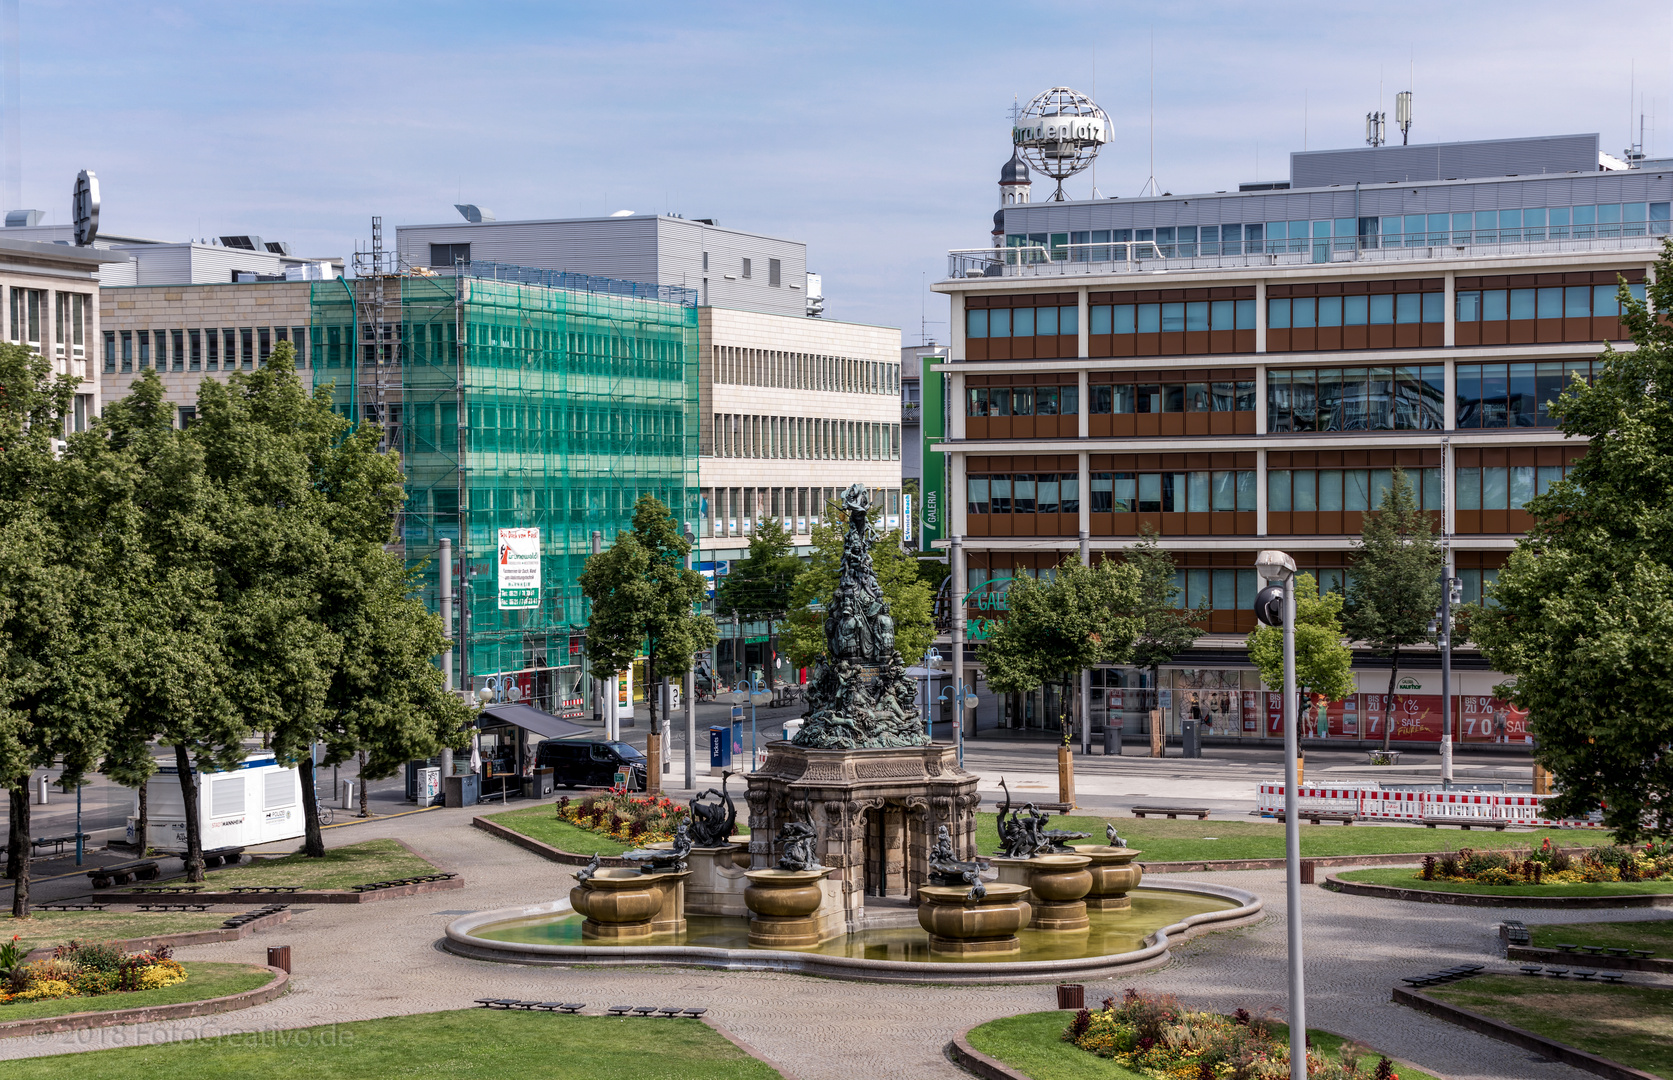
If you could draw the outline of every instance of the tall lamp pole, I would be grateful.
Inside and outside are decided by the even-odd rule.
[[[1295,631],[1296,607],[1293,584],[1296,567],[1294,560],[1281,550],[1263,550],[1256,557],[1257,572],[1270,583],[1256,598],[1256,615],[1266,625],[1281,625],[1283,630],[1283,714],[1285,737],[1285,785],[1286,897],[1291,1080],[1306,1080],[1306,1020],[1300,901],[1299,821],[1297,816],[1298,748],[1297,686],[1295,660]]]
[[[1437,635],[1437,645],[1441,654],[1443,693],[1441,756],[1441,775],[1443,790],[1450,789],[1454,780],[1452,735],[1454,726],[1452,698],[1451,659],[1452,606],[1461,599],[1461,580],[1449,574],[1444,580],[1441,606],[1429,629]]]
[[[695,744],[696,730],[695,655],[685,675],[684,686],[686,730],[684,763],[685,767],[685,789],[692,790],[695,786]],[[697,543],[697,538],[688,521],[684,528],[684,537],[689,544],[684,565],[688,571],[693,570],[693,558]]]

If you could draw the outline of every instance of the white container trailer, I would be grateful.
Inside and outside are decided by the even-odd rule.
[[[230,772],[199,774],[197,813],[203,851],[253,846],[302,837],[305,830],[299,774],[297,769],[278,765],[272,752],[250,754],[240,767]],[[147,783],[148,837],[151,846],[158,851],[184,853],[187,845],[187,830],[177,766],[164,764]],[[128,821],[128,840],[133,842],[139,802],[136,793],[133,812]]]

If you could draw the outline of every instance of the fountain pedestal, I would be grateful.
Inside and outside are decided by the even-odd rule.
[[[923,886],[919,888],[918,918],[921,927],[928,933],[931,952],[953,955],[1001,955],[1020,952],[1020,942],[1016,932],[1030,921],[1029,889],[1022,885],[997,883],[986,884],[986,896],[975,900],[968,899],[969,887]]]
[[[830,880],[831,867],[799,871],[772,869],[745,871],[749,883],[742,893],[750,916],[748,942],[751,947],[775,949],[810,947],[845,933],[846,925],[839,882]]]
[[[684,880],[690,872],[643,874],[627,867],[597,870],[589,880],[577,884],[570,892],[571,907],[584,916],[582,935],[586,940],[627,941],[659,934],[680,933],[687,928],[683,912]]]
[[[1078,931],[1090,928],[1085,899],[1092,887],[1091,859],[1084,855],[1043,855],[1025,859],[995,857],[990,865],[997,870],[1000,883],[1025,886],[1030,892],[1033,916],[1029,924],[1032,929],[1056,931]]]
[[[685,884],[685,912],[690,915],[735,917],[744,918],[749,914],[744,897],[747,881],[744,868],[739,866],[736,856],[741,852],[747,856],[747,848],[740,844],[711,848],[692,848],[687,857],[690,875]]]
[[[1143,868],[1133,863],[1133,859],[1142,852],[1136,849],[1101,845],[1076,845],[1074,851],[1091,859],[1090,870],[1093,882],[1085,900],[1088,910],[1122,910],[1132,907],[1128,892],[1137,887],[1143,876]]]

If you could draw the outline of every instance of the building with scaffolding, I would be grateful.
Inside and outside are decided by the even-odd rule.
[[[461,613],[453,685],[476,689],[492,683],[502,694],[564,717],[591,715],[592,689],[583,664],[586,615],[577,583],[596,533],[605,545],[630,524],[634,502],[643,494],[655,495],[683,521],[696,521],[698,441],[697,293],[693,290],[477,263],[449,276],[395,270],[379,250],[355,278],[316,282],[312,288],[311,363],[315,385],[331,385],[338,408],[359,422],[382,425],[389,446],[401,451],[408,489],[398,537],[432,607],[439,605],[439,543],[446,538],[453,549],[454,594]],[[505,529],[539,555],[532,594],[511,595],[504,575]]]

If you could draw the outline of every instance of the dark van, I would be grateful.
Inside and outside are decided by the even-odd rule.
[[[554,739],[540,741],[536,747],[536,766],[553,768],[553,783],[569,788],[612,786],[618,770],[629,774],[629,789],[643,791],[647,786],[647,761],[640,751],[623,742]]]

